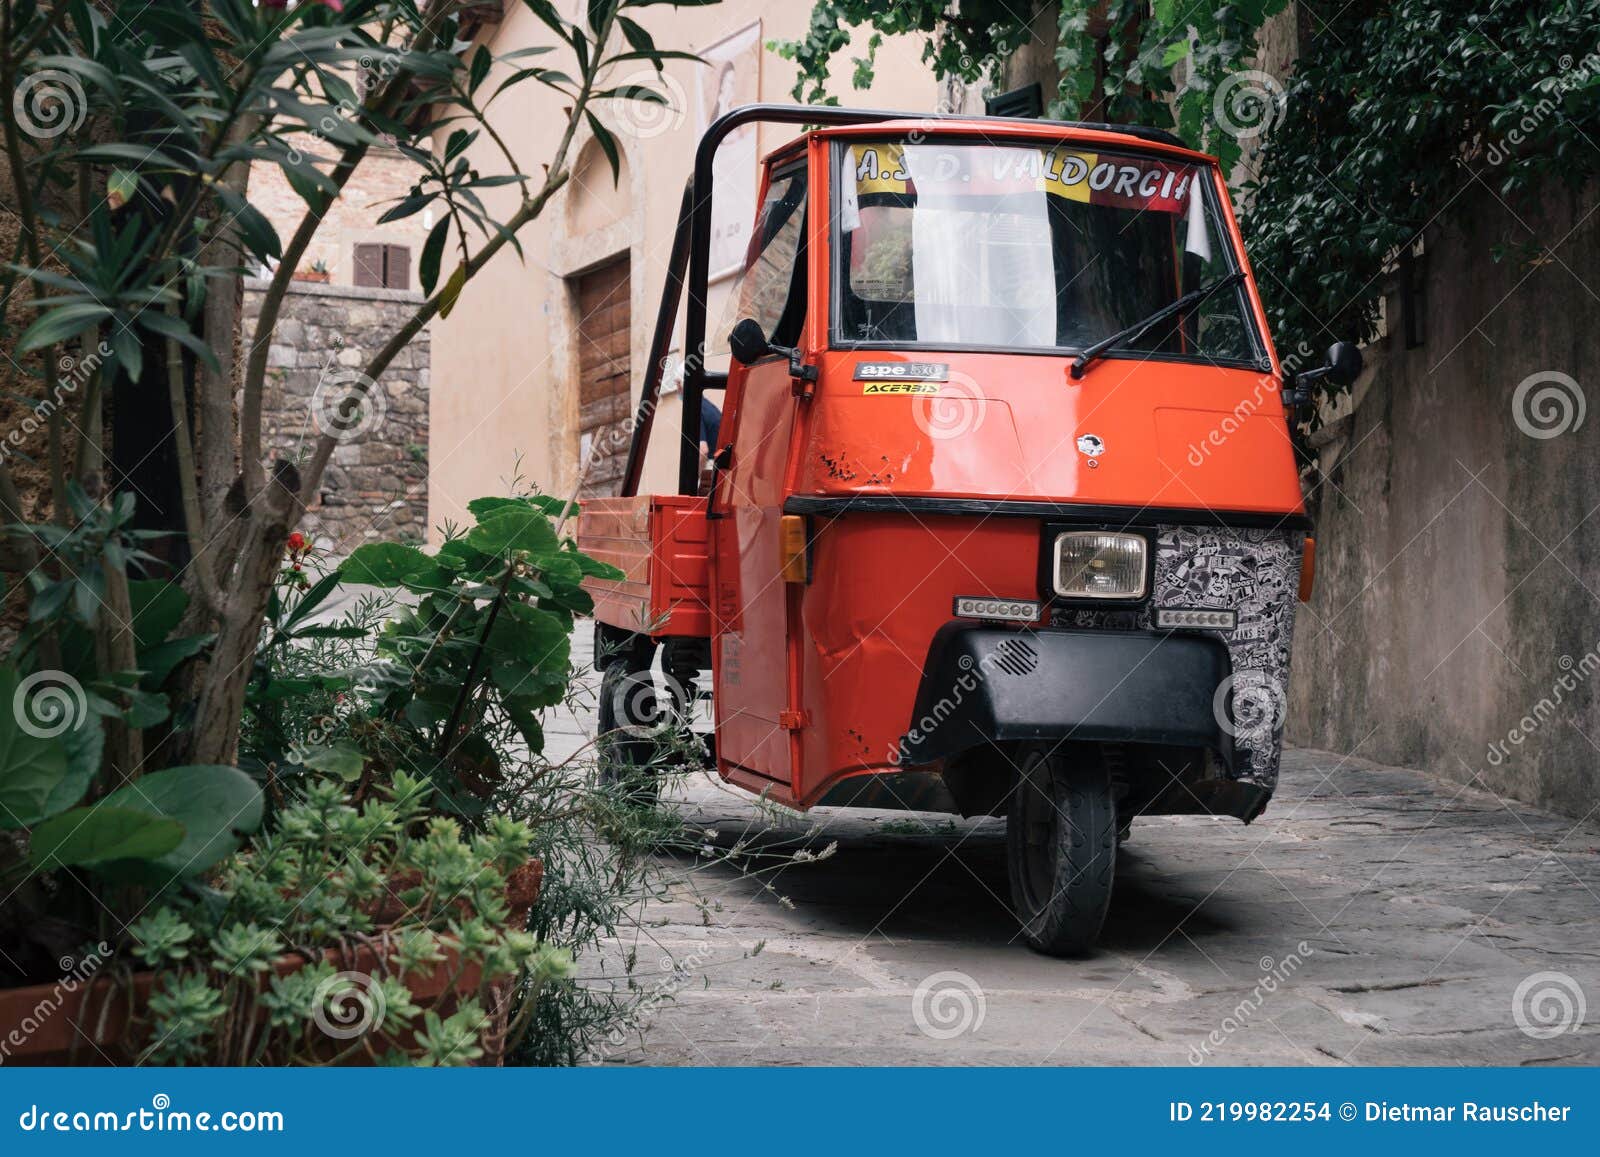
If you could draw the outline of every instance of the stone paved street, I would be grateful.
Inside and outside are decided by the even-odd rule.
[[[685,787],[677,806],[722,849],[746,839],[782,855],[839,845],[829,859],[791,864],[758,881],[723,864],[680,862],[673,901],[652,908],[624,946],[638,950],[640,983],[664,996],[641,1039],[611,1053],[608,1062],[640,1064],[1539,1064],[1600,1062],[1600,824],[1574,822],[1419,774],[1299,749],[1286,756],[1282,787],[1268,814],[1251,827],[1202,817],[1140,820],[1119,859],[1116,897],[1100,953],[1080,962],[1046,959],[1019,945],[1005,907],[1004,824],[914,813],[822,809],[794,818],[702,778]],[[1527,1021],[1570,1019],[1579,996],[1588,1001],[1588,1025],[1540,1039],[1520,1031],[1512,1008],[1519,984],[1538,973],[1521,999]],[[576,743],[585,720],[558,723],[556,743]],[[673,982],[669,958],[688,974]]]

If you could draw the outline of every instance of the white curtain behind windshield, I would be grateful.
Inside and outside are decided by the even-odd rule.
[[[884,142],[840,146],[838,230],[836,340],[846,343],[1078,350],[1143,319],[1202,283],[1232,271],[1226,236],[1198,182],[1211,179],[1205,167],[1156,158],[1043,147]],[[1255,354],[1242,290],[1229,289],[1153,328],[1128,348],[1227,360],[1253,360]]]

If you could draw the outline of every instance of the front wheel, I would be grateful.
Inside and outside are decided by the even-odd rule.
[[[1094,947],[1109,908],[1114,879],[1119,827],[1113,783],[1106,767],[1092,750],[1062,745],[1053,750],[1041,747],[1025,749],[1020,763],[1019,782],[1007,813],[1007,859],[1013,906],[1029,946],[1053,957],[1082,955]]]

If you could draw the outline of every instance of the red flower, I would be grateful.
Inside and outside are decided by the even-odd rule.
[[[303,552],[306,548],[306,541],[303,535],[299,532],[295,532],[290,534],[287,540],[287,545],[289,550],[294,553],[298,553]]]

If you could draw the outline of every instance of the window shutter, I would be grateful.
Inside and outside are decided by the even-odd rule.
[[[385,283],[383,266],[385,245],[377,244],[355,244],[354,249],[354,282],[355,286],[380,287]]]
[[[399,245],[385,245],[385,274],[384,283],[389,289],[408,290],[410,285],[410,252],[408,247]]]

